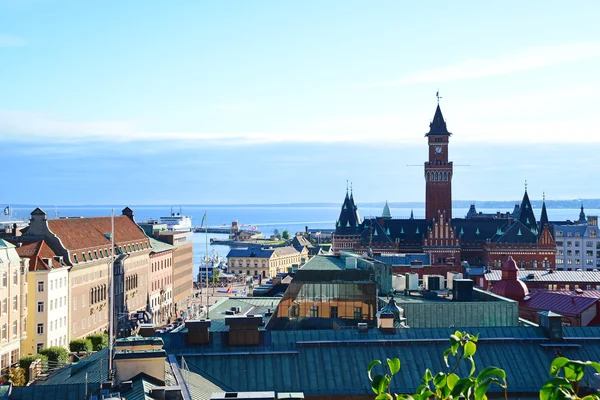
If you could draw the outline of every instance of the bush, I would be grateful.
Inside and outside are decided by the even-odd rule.
[[[43,348],[39,350],[38,354],[42,354],[47,356],[48,362],[48,368],[54,368],[59,367],[66,364],[68,357],[68,353],[66,349],[62,347],[54,346],[52,347]]]
[[[45,355],[40,354],[36,355],[23,356],[18,362],[19,367],[23,369],[24,371],[26,382],[29,382],[30,378],[29,373],[29,368],[32,363],[37,359],[41,359],[42,363],[42,368],[43,370],[47,369],[48,361],[48,357]]]
[[[23,386],[27,383],[25,371],[20,367],[11,367],[9,370],[8,377],[8,381],[12,383],[15,386]]]
[[[93,351],[99,351],[109,346],[108,339],[108,335],[106,334],[96,334],[94,335],[90,335],[86,338],[91,342]]]
[[[285,240],[289,240],[290,239],[290,235],[288,230],[284,230],[281,236],[281,238]]]
[[[69,344],[69,348],[71,352],[78,352],[76,353],[85,352],[91,352],[93,347],[92,342],[88,339],[73,339]]]

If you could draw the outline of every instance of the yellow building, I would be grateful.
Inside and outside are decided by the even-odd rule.
[[[298,250],[291,246],[266,248],[262,247],[251,247],[247,249],[233,249],[227,254],[228,266],[228,271],[239,275],[256,276],[260,275],[264,278],[276,276],[277,273],[284,273],[288,272],[290,268],[297,268],[304,264],[308,258],[308,250],[304,247]]]

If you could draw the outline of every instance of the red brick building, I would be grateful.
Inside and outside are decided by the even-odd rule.
[[[521,203],[512,213],[482,214],[476,212],[474,205],[465,218],[452,218],[452,199],[451,184],[453,177],[453,163],[449,159],[449,139],[451,134],[447,129],[439,104],[426,136],[428,140],[428,160],[424,163],[426,219],[420,219],[396,219],[392,217],[387,203],[382,216],[361,221],[352,191],[347,191],[332,239],[332,249],[337,254],[341,249],[374,255],[424,253],[430,256],[430,265],[415,270],[420,274],[443,273],[459,269],[464,260],[471,265],[483,265],[498,268],[511,256],[521,268],[555,269],[556,244],[550,230],[544,201],[540,223],[536,220],[526,189]],[[411,266],[395,267],[394,272],[412,272]]]

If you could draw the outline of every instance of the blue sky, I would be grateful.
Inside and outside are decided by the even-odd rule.
[[[594,178],[600,146],[600,125],[597,121],[600,61],[600,2],[432,2],[425,5],[394,1],[182,1],[175,4],[149,1],[108,2],[0,1],[0,127],[4,172],[2,200],[8,203],[47,204],[257,203],[336,202],[343,199],[347,179],[352,180],[358,201],[418,201],[424,199],[424,182],[421,164],[427,156],[425,133],[435,110],[435,92],[440,89],[442,110],[452,133],[450,157],[457,165],[453,183],[454,199],[497,200],[520,199],[526,179],[532,198],[566,199],[600,197]]]

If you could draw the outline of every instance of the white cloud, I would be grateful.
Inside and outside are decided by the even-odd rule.
[[[16,36],[5,34],[0,34],[0,47],[16,47],[25,46],[27,43],[24,39]]]
[[[600,42],[584,42],[559,45],[535,47],[501,57],[485,58],[472,58],[454,64],[432,69],[410,73],[403,76],[396,80],[371,84],[366,86],[375,87],[444,82],[501,75],[530,70],[600,57]]]

